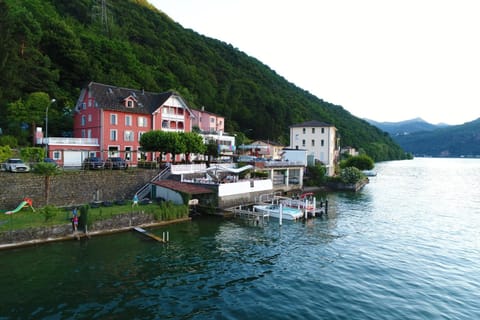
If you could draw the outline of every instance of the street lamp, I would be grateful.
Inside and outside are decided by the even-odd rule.
[[[48,136],[48,114],[49,106],[57,101],[53,98],[47,106],[46,108],[45,117],[45,137],[44,139],[46,151],[46,157],[48,157],[48,140],[47,142]]]

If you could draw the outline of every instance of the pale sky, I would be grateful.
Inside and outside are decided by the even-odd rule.
[[[357,117],[381,121],[401,121],[419,117],[431,123],[461,124],[480,118],[480,1],[476,0],[149,0],[153,5],[183,26],[206,36],[228,43],[265,64],[289,81],[328,102],[340,105]]]

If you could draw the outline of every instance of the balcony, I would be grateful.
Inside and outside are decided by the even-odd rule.
[[[43,139],[43,143],[45,144],[52,145],[74,145],[93,146],[99,146],[98,139],[96,138],[81,138],[59,137],[49,137]]]

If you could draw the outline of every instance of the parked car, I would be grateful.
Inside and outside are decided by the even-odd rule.
[[[105,162],[105,168],[108,169],[127,169],[128,167],[128,165],[125,160],[120,157],[109,157]]]
[[[5,164],[5,169],[6,171],[15,172],[29,172],[31,168],[20,159],[16,158],[11,158],[7,160]]]
[[[50,158],[45,158],[44,157],[43,162],[48,163],[54,164],[57,168],[58,167],[58,163],[54,160]]]
[[[84,160],[82,164],[82,168],[86,170],[89,169],[103,169],[104,167],[104,165],[103,160],[97,157],[89,157],[85,159]]]

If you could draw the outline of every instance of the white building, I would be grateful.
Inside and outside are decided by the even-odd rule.
[[[313,157],[314,160],[319,161],[326,166],[328,176],[334,175],[335,165],[338,157],[338,153],[336,129],[333,125],[327,123],[313,120],[301,123],[290,126],[290,148],[297,149],[303,149],[307,150],[307,157]]]

